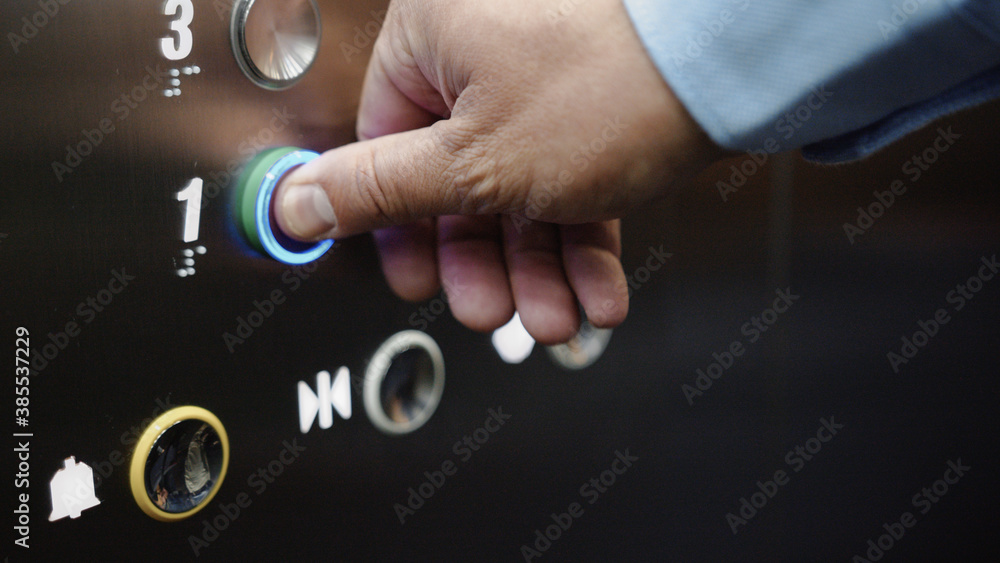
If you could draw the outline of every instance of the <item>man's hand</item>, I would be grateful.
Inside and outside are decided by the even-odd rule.
[[[386,279],[397,295],[414,301],[429,298],[443,285],[454,317],[472,329],[488,332],[504,324],[517,310],[527,331],[543,345],[567,341],[579,328],[578,302],[594,326],[613,327],[624,321],[628,308],[627,286],[621,263],[618,217],[654,198],[721,155],[672,94],[644,50],[619,0],[471,2],[447,0],[395,0],[390,6],[367,71],[357,124],[358,142],[332,150],[288,175],[276,195],[276,218],[283,232],[302,240],[343,237],[374,230]],[[560,5],[574,8],[561,14]]]

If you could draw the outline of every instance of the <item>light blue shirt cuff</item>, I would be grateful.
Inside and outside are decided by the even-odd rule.
[[[730,149],[783,150],[805,147],[804,155],[817,160],[834,161],[861,158],[939,116],[1000,96],[1000,0],[622,0],[648,52],[677,97],[714,141]]]

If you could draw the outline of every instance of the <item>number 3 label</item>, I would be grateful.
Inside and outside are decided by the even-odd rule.
[[[193,46],[193,37],[189,26],[193,19],[194,8],[191,0],[166,0],[163,11],[164,15],[177,17],[170,24],[170,29],[177,35],[161,38],[160,43],[161,52],[168,60],[181,60],[189,55]]]

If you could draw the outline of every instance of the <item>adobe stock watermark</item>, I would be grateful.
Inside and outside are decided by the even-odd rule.
[[[18,54],[21,47],[33,39],[53,21],[60,11],[60,6],[68,5],[71,0],[37,0],[39,9],[30,15],[22,17],[20,21],[22,25],[17,33],[13,31],[8,32],[7,36],[14,53]]]
[[[215,516],[207,515],[201,520],[202,527],[199,535],[189,535],[187,541],[196,557],[200,556],[201,550],[208,547],[245,512],[255,499],[246,491],[242,491],[234,496],[232,503],[218,502]],[[262,495],[288,467],[295,463],[307,447],[297,444],[297,437],[290,441],[284,439],[281,449],[275,458],[249,475],[246,480],[246,485],[258,496]]]
[[[638,266],[631,274],[625,274],[628,297],[631,299],[634,294],[652,279],[654,273],[660,270],[674,253],[666,252],[662,244],[657,247],[648,246],[648,254],[642,266]],[[601,306],[600,310],[590,315],[590,319],[599,325],[604,323],[607,317],[618,310],[618,306],[614,300],[607,300]]]
[[[726,514],[725,519],[733,534],[738,534],[741,526],[746,526],[778,493],[781,487],[786,486],[790,481],[791,474],[783,468],[773,472],[771,479],[763,482],[758,480],[754,492],[739,499],[737,509]],[[825,444],[829,443],[845,426],[836,422],[834,416],[820,418],[820,424],[814,436],[807,439],[803,445],[798,445],[787,452],[784,458],[785,464],[794,473],[798,473],[821,452]]]
[[[502,406],[487,409],[487,417],[482,425],[453,444],[452,453],[458,458],[459,462],[449,458],[442,462],[439,469],[423,472],[423,479],[417,486],[406,489],[408,496],[403,503],[398,502],[393,505],[393,511],[401,525],[405,525],[406,519],[413,516],[421,508],[439,491],[443,488],[449,477],[454,477],[458,472],[461,463],[466,463],[490,440],[492,436],[502,428],[512,416],[503,412]]]
[[[901,344],[898,353],[894,350],[887,353],[887,359],[893,372],[898,374],[901,366],[909,363],[930,341],[934,337],[938,334],[942,326],[950,322],[952,318],[947,308],[942,307],[937,309],[929,320],[920,320],[916,322],[918,328],[911,336],[903,335],[900,339]],[[963,283],[959,283],[945,295],[945,302],[951,306],[952,311],[957,312],[963,310],[966,306],[985,286],[986,282],[991,281],[1000,271],[1000,264],[995,253],[992,257],[982,256],[976,272]]]
[[[485,178],[493,177],[493,172],[500,170],[500,166],[495,157],[488,154],[477,153],[474,158],[451,158],[451,164],[440,173],[439,185],[453,189],[458,196],[460,207],[464,209],[465,214],[476,214],[477,208],[473,206],[465,207],[469,197],[478,182]],[[475,107],[501,90],[502,81],[491,74],[477,75],[475,81],[466,86],[459,95],[456,105]],[[417,154],[439,154],[451,151],[451,147],[442,146],[441,142],[433,136],[425,135],[413,143],[413,152]]]
[[[894,547],[896,543],[904,538],[908,530],[915,526],[918,519],[911,511],[904,511],[898,518],[889,523],[883,523],[882,529],[875,533],[884,532],[874,539],[868,539],[864,556],[854,555],[851,563],[873,563],[880,560]],[[945,471],[940,479],[934,481],[931,485],[916,492],[911,498],[911,504],[914,509],[919,509],[920,515],[925,515],[950,491],[950,487],[958,483],[972,467],[963,464],[961,458],[947,461]]]
[[[38,375],[68,347],[71,341],[80,335],[84,325],[89,324],[95,320],[100,313],[110,306],[117,296],[121,294],[136,278],[128,273],[125,266],[110,270],[111,277],[106,284],[93,295],[87,297],[79,302],[69,320],[56,332],[48,332],[47,341],[38,348],[32,348],[30,364],[32,369],[32,375]]]
[[[340,49],[345,58],[346,62],[350,63],[352,58],[363,53],[368,47],[372,45],[383,27],[387,13],[387,9],[378,11],[372,10],[370,13],[371,19],[362,26],[355,25],[353,28],[352,42],[342,41],[339,44]]]
[[[298,116],[290,112],[285,105],[280,110],[276,107],[272,107],[272,116],[267,126],[263,127],[255,133],[247,136],[236,147],[240,158],[232,158],[223,169],[207,173],[208,179],[203,186],[202,201],[203,211],[210,201],[218,197],[241,174],[247,163],[261,152],[272,145],[278,133],[286,129]]]
[[[110,116],[99,119],[94,128],[81,130],[81,139],[66,146],[66,154],[62,161],[52,161],[51,166],[59,184],[70,174],[108,138],[116,129],[115,123]],[[123,121],[146,100],[152,91],[161,89],[172,76],[170,70],[164,72],[158,64],[154,67],[145,66],[146,73],[138,84],[124,92],[110,103],[109,111],[116,116],[119,122]]]
[[[420,331],[424,331],[443,314],[448,308],[448,302],[449,298],[456,298],[467,290],[469,286],[460,282],[456,276],[451,279],[442,280],[442,284],[444,288],[438,296],[432,299],[426,304],[419,307],[418,311],[411,314],[408,318],[408,322],[410,326]]]
[[[647,255],[643,265],[639,266],[630,274],[626,274],[626,283],[628,287],[628,296],[631,298],[635,292],[642,288],[652,278],[652,274],[660,270],[674,254],[666,251],[661,243],[658,247],[649,246]]]
[[[170,401],[169,394],[165,400],[155,399],[156,408],[154,407],[150,416],[143,420],[137,425],[132,426],[123,432],[119,438],[120,444],[124,446],[125,452],[117,448],[110,451],[106,460],[102,460],[93,464],[95,489],[100,488],[104,481],[110,477],[116,469],[129,460],[129,451],[133,445],[137,443],[146,429],[157,416],[175,407]]]
[[[565,532],[569,531],[575,520],[583,516],[585,508],[581,502],[575,501],[569,504],[564,512],[550,514],[551,524],[547,521],[542,527],[535,529],[533,541],[520,545],[520,552],[526,563],[530,563],[534,559],[541,558]],[[617,450],[613,451],[614,456],[608,469],[601,472],[581,485],[579,489],[579,494],[589,505],[593,505],[614,486],[620,476],[624,475],[640,457],[629,454],[629,449],[625,447],[624,452]]]
[[[235,317],[236,325],[234,329],[222,333],[221,338],[231,354],[235,352],[238,345],[245,344],[265,322],[269,318],[275,313],[277,306],[284,304],[289,295],[299,290],[303,285],[317,270],[319,264],[329,259],[330,251],[313,261],[302,265],[291,266],[284,271],[280,277],[283,287],[275,289],[268,293],[263,300],[254,300],[248,313]],[[339,246],[339,242],[331,246],[331,251]]]
[[[681,70],[684,66],[693,62],[703,56],[705,49],[709,48],[726,30],[730,26],[737,20],[738,12],[744,12],[750,7],[750,0],[730,0],[735,10],[727,8],[722,9],[715,17],[702,22],[703,29],[688,37],[684,50],[680,52],[676,52],[671,55],[671,60],[677,70]]]
[[[523,227],[539,217],[556,200],[563,194],[564,189],[572,184],[576,179],[574,172],[567,167],[559,172],[554,180],[543,182],[539,188],[533,188],[525,209],[523,215],[515,213],[510,215],[512,223],[520,234]],[[585,172],[600,155],[608,150],[609,146],[619,140],[631,125],[622,121],[620,115],[613,118],[606,118],[599,133],[587,143],[578,145],[569,159],[577,175]]]
[[[238,0],[212,0],[212,5],[220,21],[228,24],[231,20],[232,11]]]
[[[844,222],[843,228],[849,242],[852,246],[858,236],[866,234],[874,225],[876,220],[880,218],[894,205],[897,197],[905,194],[909,188],[901,179],[897,179],[889,184],[889,189],[881,192],[875,189],[872,193],[875,200],[866,206],[857,208],[857,219],[853,222]],[[930,167],[938,161],[941,155],[949,150],[962,135],[954,133],[949,126],[947,129],[937,128],[938,135],[931,143],[919,153],[913,155],[902,164],[901,171],[909,180],[911,184],[916,183]]]
[[[884,40],[888,41],[890,37],[899,33],[902,28],[907,25],[911,18],[926,2],[926,0],[904,0],[903,2],[893,4],[891,14],[888,19],[879,19],[877,23],[879,29],[882,34]]]
[[[759,149],[746,151],[748,156],[738,165],[730,165],[730,174],[728,183],[722,180],[716,182],[716,187],[723,201],[728,202],[729,196],[735,193],[763,168],[771,156],[783,150],[781,142],[773,136],[766,139]],[[775,131],[787,144],[796,134],[815,114],[821,110],[834,95],[834,92],[827,90],[825,86],[818,86],[813,88],[805,102],[776,120],[774,126]]]
[[[546,9],[546,17],[548,18],[549,22],[554,24],[568,17],[576,11],[581,6],[590,1],[588,0],[562,0],[555,9]]]
[[[706,368],[697,368],[693,384],[681,384],[681,390],[689,404],[693,406],[695,397],[700,397],[733,366],[737,359],[745,353],[749,346],[757,342],[763,334],[776,323],[780,315],[788,311],[795,302],[799,300],[801,296],[792,293],[790,287],[776,290],[777,297],[773,300],[771,308],[765,308],[759,316],[755,316],[740,326],[740,331],[746,338],[746,345],[742,339],[733,340],[722,352],[712,352],[712,359]]]

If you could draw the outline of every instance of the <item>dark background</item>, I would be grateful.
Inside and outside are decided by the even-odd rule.
[[[368,23],[379,3],[323,2],[323,52],[313,71],[292,90],[270,93],[251,84],[234,64],[228,43],[228,22],[207,1],[196,4],[195,49],[186,62],[204,70],[183,80],[183,96],[168,99],[154,91],[123,121],[111,110],[113,101],[143,82],[147,66],[164,65],[155,45],[167,26],[158,3],[73,2],[15,54],[6,44],[0,49],[3,95],[0,207],[0,267],[3,271],[2,328],[12,354],[15,326],[27,326],[36,349],[74,319],[82,333],[31,379],[31,550],[5,544],[0,554],[18,560],[183,560],[195,557],[188,540],[242,492],[253,500],[198,557],[209,560],[523,560],[520,550],[574,502],[583,503],[583,514],[542,554],[541,561],[850,561],[909,510],[917,520],[883,557],[885,561],[993,561],[998,556],[996,363],[999,281],[989,281],[960,312],[945,297],[1000,247],[997,103],[947,118],[860,163],[829,167],[807,164],[794,154],[777,156],[724,202],[717,189],[747,157],[727,160],[623,223],[625,273],[636,275],[655,246],[674,255],[633,292],[630,315],[596,365],[575,373],[560,368],[539,348],[522,365],[505,365],[486,336],[466,330],[445,313],[426,328],[444,352],[448,380],[440,408],[424,428],[400,438],[383,435],[368,422],[356,392],[353,418],[299,434],[295,383],[343,365],[359,376],[379,343],[406,328],[420,306],[399,301],[385,287],[369,236],[344,241],[294,293],[282,278],[288,267],[254,255],[232,230],[224,194],[202,209],[200,243],[207,247],[194,276],[179,279],[181,205],[174,196],[194,175],[211,181],[232,162],[243,163],[239,145],[267,129],[273,109],[287,107],[297,118],[271,142],[323,150],[349,141],[369,45],[349,61],[340,47]],[[154,413],[159,402],[205,406],[223,421],[232,445],[229,473],[212,505],[186,521],[166,525],[142,514],[128,490],[127,460],[96,489],[102,503],[76,518],[50,522],[49,480],[68,455],[94,467],[133,453],[120,437]],[[220,338],[274,289],[284,289],[288,300],[232,355]],[[117,127],[63,182],[57,181],[50,164],[107,116]],[[853,245],[842,228],[897,178],[909,188]],[[896,374],[886,357],[942,307],[952,319]],[[402,526],[392,508],[450,459],[459,469]],[[747,351],[690,405],[681,389],[737,339]],[[790,479],[735,535],[725,519],[780,469]],[[772,304],[777,288],[788,288],[801,298],[752,345],[739,328]],[[933,143],[941,126],[962,136],[917,182],[910,182],[902,165]],[[136,279],[88,324],[76,310],[123,268]],[[844,428],[796,473],[784,459],[831,417]],[[467,462],[453,451],[453,444],[482,426],[492,407],[512,416]],[[972,468],[924,515],[911,501],[958,460]],[[626,451],[639,459],[592,505],[579,489]],[[306,450],[261,493],[247,481],[293,439]],[[10,23],[39,9],[29,1],[5,7]],[[2,467],[12,477],[16,459],[8,452]]]

